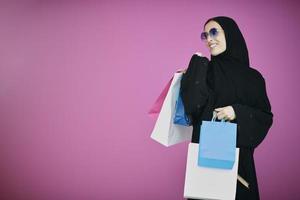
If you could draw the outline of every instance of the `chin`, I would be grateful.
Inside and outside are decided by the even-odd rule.
[[[217,52],[211,52],[211,55],[216,56],[221,53]]]
[[[216,56],[224,52],[226,50],[221,50],[217,51],[211,51],[211,55]]]

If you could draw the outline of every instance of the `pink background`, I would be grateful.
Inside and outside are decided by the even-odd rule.
[[[298,102],[300,102],[298,82],[300,65],[296,61],[299,57],[299,1],[255,1],[241,2],[236,0],[224,1],[77,1],[44,1],[0,3],[0,189],[0,199],[91,199],[131,199],[155,200],[166,199],[183,199],[183,194],[187,146],[186,142],[167,149],[149,138],[155,122],[146,113],[176,69],[186,67],[193,53],[199,51],[209,58],[209,52],[200,40],[200,33],[206,20],[210,17],[224,15],[234,18],[239,25],[248,45],[251,65],[262,73],[266,80],[268,93],[274,115],[274,123],[263,143],[256,149],[255,156],[261,199],[299,199],[299,135],[297,118],[299,114]]]

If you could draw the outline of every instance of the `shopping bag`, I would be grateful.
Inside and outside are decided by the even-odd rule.
[[[167,94],[170,87],[171,83],[173,79],[173,76],[168,82],[159,96],[156,100],[155,102],[150,109],[148,113],[151,116],[157,118],[161,109],[162,106],[165,98]]]
[[[185,178],[184,191],[184,198],[202,199],[219,200],[235,200],[238,169],[239,148],[235,148],[235,162],[232,169],[226,169],[210,168],[198,166],[198,154],[199,144],[195,143],[190,143],[188,147],[188,153],[187,158]]]
[[[153,130],[151,134],[151,138],[160,143],[168,147],[185,141],[191,141],[192,135],[192,126],[184,126],[173,123],[174,116],[175,112],[176,101],[178,98],[180,87],[180,83],[182,76],[183,72],[176,72],[173,77],[172,81],[160,111]]]
[[[162,106],[165,98],[167,94],[170,87],[171,83],[173,79],[173,76],[168,82],[157,99],[156,100],[155,102],[151,107],[148,113],[151,116],[155,118],[157,118],[161,109]],[[175,72],[180,73],[184,71],[184,69],[179,69]]]
[[[227,169],[232,169],[234,164],[235,160],[237,129],[237,123],[226,122],[223,120],[220,122],[215,121],[216,117],[216,113],[215,112],[212,121],[203,121],[200,129],[199,152],[198,165],[204,167],[209,167]]]
[[[189,126],[191,125],[191,119],[186,115],[184,107],[182,97],[181,99],[180,91],[178,97],[178,98],[176,102],[174,118],[173,119],[173,123],[176,124],[180,125]]]

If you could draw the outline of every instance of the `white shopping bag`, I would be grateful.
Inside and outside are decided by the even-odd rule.
[[[181,72],[176,72],[174,75],[166,97],[164,101],[153,130],[151,134],[151,138],[160,143],[168,147],[172,145],[180,143],[186,141],[191,141],[193,126],[184,126],[173,123],[173,120],[175,112],[175,108],[176,102],[178,98],[180,88],[180,84],[183,73]]]
[[[190,143],[188,148],[188,152],[186,170],[184,190],[184,197],[187,198],[199,199],[216,200],[235,200],[238,169],[239,148],[236,148],[236,156],[234,165],[232,169],[223,169],[203,167],[199,167],[197,163],[198,162],[198,158],[199,144],[195,143]]]

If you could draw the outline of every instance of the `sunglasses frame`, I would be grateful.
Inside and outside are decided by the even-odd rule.
[[[208,35],[212,38],[215,39],[218,35],[218,33],[224,31],[224,30],[213,27],[213,28],[210,29],[209,32],[202,32],[200,36],[201,36],[201,40],[203,41],[207,41]],[[214,35],[212,32],[213,29],[216,30],[216,34]],[[203,38],[204,37],[206,38]]]

